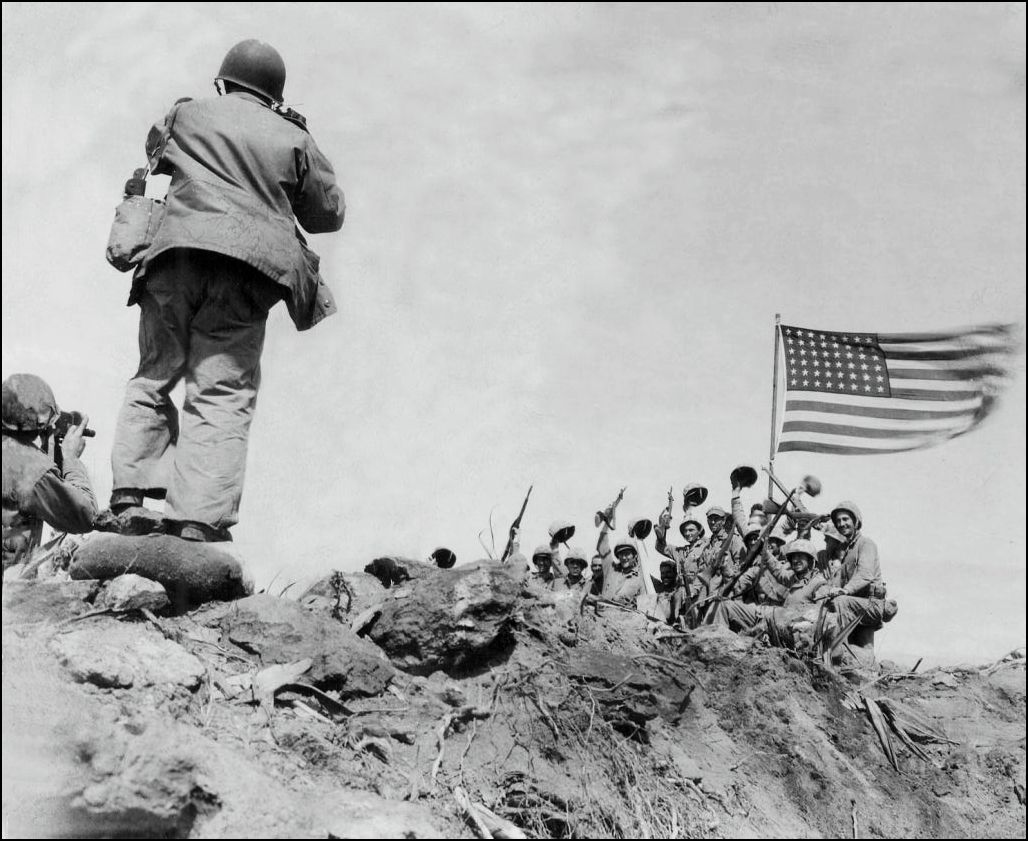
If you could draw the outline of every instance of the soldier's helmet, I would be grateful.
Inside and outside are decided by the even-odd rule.
[[[746,526],[743,536],[744,541],[748,541],[752,537],[757,537],[762,533],[763,529],[760,525],[754,524]]]
[[[614,554],[616,557],[630,549],[637,557],[639,553],[637,545],[630,539],[619,539],[614,546]]]
[[[569,552],[565,560],[565,566],[569,568],[575,566],[582,570],[589,564],[584,550],[578,547],[574,547]]]
[[[850,501],[843,501],[836,505],[830,513],[834,524],[836,515],[843,512],[848,513],[852,516],[858,529],[862,527],[862,515],[858,506],[854,503]]]
[[[689,511],[679,528],[684,538],[685,525],[691,523],[697,526],[699,530],[699,536],[703,536],[705,533],[705,523],[701,521],[698,515],[693,511]]]
[[[550,524],[549,531],[551,538],[560,543],[566,543],[574,535],[576,527],[568,521],[564,520],[557,520]]]
[[[2,425],[4,429],[16,432],[40,432],[50,427],[57,419],[59,412],[53,392],[47,383],[38,376],[31,374],[13,374],[2,382]]]
[[[813,561],[817,556],[816,549],[811,541],[804,539],[797,539],[788,544],[784,551],[787,558],[797,554],[805,554]]]
[[[455,565],[457,558],[453,551],[445,547],[438,547],[431,553],[431,557],[438,567],[443,569],[447,569],[451,568]]]
[[[532,559],[534,562],[536,558],[542,558],[548,561],[552,561],[552,550],[548,544],[540,544],[533,552]]]
[[[246,89],[268,98],[275,102],[282,102],[286,73],[284,61],[276,49],[265,42],[255,39],[248,39],[237,44],[226,54],[216,78],[225,81],[232,82]]]

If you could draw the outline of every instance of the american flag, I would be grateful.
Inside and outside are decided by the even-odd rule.
[[[990,412],[1018,345],[1012,325],[987,325],[948,332],[895,334],[843,333],[781,325],[780,331],[785,363],[785,408],[777,452],[800,451],[852,455],[893,453],[931,446],[972,430]]]

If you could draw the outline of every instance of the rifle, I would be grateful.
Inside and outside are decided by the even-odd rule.
[[[661,515],[669,518],[672,516],[674,501],[674,495],[673,486],[669,488],[667,499],[667,505]],[[661,518],[658,518],[659,523]]]
[[[732,580],[722,587],[717,593],[710,596],[707,601],[721,600],[734,589],[740,579],[749,569],[760,554],[766,542],[767,538],[787,509],[797,489],[792,489],[785,501],[772,520],[765,525],[758,538],[750,547],[744,557],[739,570]],[[728,541],[732,535],[730,531],[722,550],[726,549]]]
[[[508,540],[505,549],[499,561],[506,562],[513,551],[516,536],[521,525],[522,518],[525,512],[532,490],[534,486],[530,486],[524,500],[519,513],[510,527]]]
[[[729,549],[735,532],[736,526],[733,522],[720,546],[714,562],[711,566],[712,571],[718,569],[723,561],[725,555]],[[712,594],[701,600],[699,599],[692,603],[684,615],[691,627],[693,627],[691,617],[693,613],[700,610],[710,603],[721,597],[720,594]]]
[[[599,527],[602,522],[606,523],[609,529],[614,530],[615,513],[617,507],[623,499],[627,487],[622,487],[613,502],[603,511],[597,511],[594,518],[594,523],[595,527]]]
[[[795,522],[798,530],[804,538],[808,536],[811,528],[820,526],[820,524],[830,519],[830,515],[817,515],[806,508],[801,499],[797,498],[794,504],[793,510],[787,512],[789,517]],[[783,494],[788,494],[788,490],[784,486],[771,469],[762,466],[762,469]],[[802,487],[806,490],[808,486],[804,484]]]

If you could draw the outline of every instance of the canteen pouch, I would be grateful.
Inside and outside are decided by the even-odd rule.
[[[109,236],[106,252],[106,260],[120,272],[130,271],[140,262],[152,243],[155,235],[164,217],[166,206],[164,200],[147,198],[143,195],[127,195],[116,209]]]

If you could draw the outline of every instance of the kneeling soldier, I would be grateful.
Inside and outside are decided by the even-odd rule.
[[[55,431],[60,414],[52,389],[40,378],[31,374],[13,374],[2,385],[3,568],[28,560],[31,553],[40,544],[44,523],[62,532],[81,533],[90,531],[98,508],[90,480],[80,458],[85,446],[83,435],[92,433],[87,430],[88,418],[82,416],[79,423],[72,425],[58,444]],[[50,449],[60,458],[61,466],[47,453]]]
[[[897,611],[896,601],[886,598],[886,589],[882,577],[877,547],[873,540],[862,533],[862,516],[859,508],[853,502],[842,502],[831,511],[832,523],[845,541],[841,564],[833,576],[831,589],[828,594],[832,599],[830,608],[838,613],[840,627],[844,627],[859,616],[859,626],[876,629],[893,618]]]

